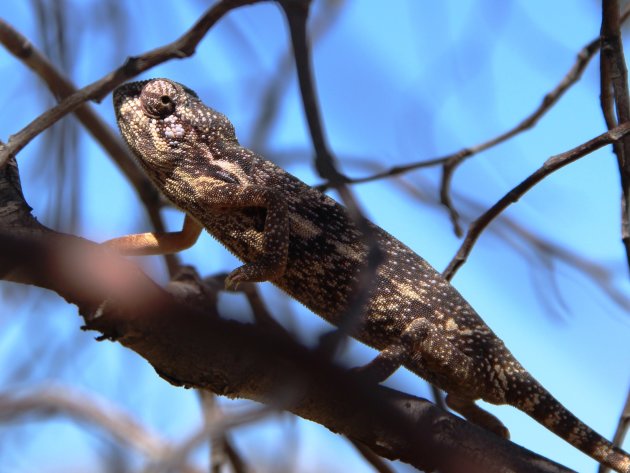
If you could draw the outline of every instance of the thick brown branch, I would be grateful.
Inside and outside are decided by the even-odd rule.
[[[494,219],[510,205],[516,202],[528,191],[534,186],[548,176],[559,169],[591,153],[596,150],[619,140],[630,133],[630,121],[582,144],[575,148],[550,158],[536,171],[514,188],[471,224],[464,240],[457,253],[443,273],[444,277],[450,281],[461,265],[465,262],[475,243],[481,234]]]
[[[216,295],[194,275],[186,275],[168,286],[168,293],[158,287],[133,264],[110,253],[100,246],[72,236],[52,232],[26,216],[28,207],[20,194],[16,168],[0,169],[0,189],[7,188],[7,200],[0,203],[15,210],[0,214],[0,278],[47,288],[79,307],[88,329],[101,331],[103,339],[115,340],[146,358],[161,376],[173,383],[208,390],[218,394],[249,399],[287,410],[361,442],[377,453],[391,459],[400,459],[428,472],[437,469],[443,472],[487,472],[511,470],[521,472],[559,472],[567,470],[445,412],[422,399],[369,383],[334,365],[319,353],[308,350],[276,327],[262,327],[221,319],[216,311]]]

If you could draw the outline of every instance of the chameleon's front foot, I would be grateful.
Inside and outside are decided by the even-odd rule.
[[[283,275],[286,267],[284,264],[276,264],[269,262],[258,262],[256,263],[248,263],[232,271],[225,279],[225,288],[230,291],[234,291],[237,290],[240,283],[251,282],[261,282],[273,280]]]

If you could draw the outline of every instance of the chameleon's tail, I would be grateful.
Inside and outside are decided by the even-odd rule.
[[[529,394],[527,396],[519,395],[520,399],[513,399],[509,403],[522,410],[551,431],[565,440],[592,458],[604,465],[620,473],[630,473],[630,455],[624,451],[613,446],[609,441],[586,425],[564,407],[548,392],[539,384],[535,381],[526,383],[521,392]]]

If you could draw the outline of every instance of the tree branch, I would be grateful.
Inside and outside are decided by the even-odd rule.
[[[115,405],[105,399],[97,399],[94,395],[60,386],[47,386],[23,393],[9,392],[0,393],[0,419],[4,422],[10,421],[23,416],[36,414],[42,416],[48,416],[61,413],[81,421],[97,426],[106,431],[123,444],[132,447],[152,459],[156,459],[160,457],[163,451],[171,448],[171,444],[154,433],[141,426],[128,414]]]
[[[468,158],[507,141],[517,135],[534,127],[545,114],[555,105],[568,89],[578,82],[587,66],[600,48],[600,38],[595,38],[582,48],[577,55],[576,61],[562,79],[551,91],[546,94],[538,107],[513,127],[497,136],[476,145],[464,148],[456,152],[444,156],[393,167],[362,178],[347,178],[346,184],[365,183],[396,176],[418,169],[440,165],[444,168],[440,188],[440,201],[447,208],[456,233],[459,237],[463,233],[459,223],[459,214],[453,204],[451,194],[451,183],[454,172]],[[630,16],[630,3],[621,16],[621,22],[625,22]],[[318,189],[324,190],[331,186],[330,182],[319,184]],[[613,124],[610,129],[615,128]]]
[[[76,303],[86,322],[86,329],[101,331],[103,339],[115,340],[146,358],[161,376],[173,384],[207,390],[230,397],[246,398],[290,411],[363,443],[380,455],[406,462],[426,471],[461,472],[464,464],[468,472],[505,471],[506,466],[518,472],[568,471],[437,408],[427,401],[380,386],[367,384],[346,370],[334,366],[326,359],[296,343],[288,336],[256,326],[221,319],[212,307],[200,310],[160,289],[129,263],[102,253],[102,248],[74,237],[48,232],[43,239],[24,232],[1,231],[0,273],[7,279],[50,288],[72,303]]]
[[[479,236],[492,221],[511,204],[516,202],[530,189],[552,173],[602,147],[620,140],[630,132],[630,122],[627,122],[568,151],[551,157],[536,171],[515,187],[470,225],[468,232],[457,253],[442,274],[449,281],[466,260]]]

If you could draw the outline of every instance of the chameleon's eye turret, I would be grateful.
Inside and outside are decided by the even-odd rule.
[[[145,112],[153,118],[164,118],[175,112],[176,103],[177,89],[171,82],[164,80],[155,80],[147,83],[142,90],[140,97],[141,104]]]

